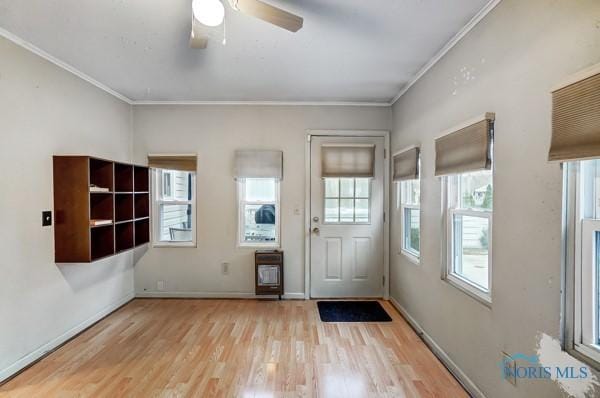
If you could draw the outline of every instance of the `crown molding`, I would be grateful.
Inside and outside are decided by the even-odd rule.
[[[132,105],[136,106],[145,105],[210,105],[217,106],[221,105],[232,106],[345,106],[368,107],[388,107],[392,105],[390,102],[363,102],[341,101],[154,101],[150,100],[148,101],[132,101]]]
[[[109,94],[131,105],[132,104],[132,100],[114,90],[86,74],[69,64],[56,58],[29,42],[0,27],[0,36],[20,46],[44,59],[69,72]]]
[[[503,0],[490,0],[448,43],[422,67],[391,101],[383,102],[323,101],[171,101],[133,100],[103,84],[69,64],[51,55],[29,42],[0,27],[0,36],[22,47],[91,84],[111,95],[133,106],[144,105],[210,105],[217,106],[221,105],[258,106],[345,106],[368,107],[391,107],[401,97],[440,60],[491,11]]]
[[[430,59],[413,77],[410,81],[403,86],[401,90],[389,103],[393,106],[397,100],[401,97],[419,80],[434,66],[464,37],[488,14],[503,0],[491,0],[454,36],[445,44],[443,48]]]

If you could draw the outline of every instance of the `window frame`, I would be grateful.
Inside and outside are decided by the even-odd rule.
[[[453,286],[490,308],[492,303],[493,247],[493,201],[491,210],[476,209],[470,208],[462,208],[460,202],[460,175],[469,173],[458,174],[442,177],[443,223],[444,223],[443,232],[444,237],[443,242],[443,252],[444,256],[442,264],[442,273],[441,278]],[[485,218],[488,220],[488,288],[487,290],[455,272],[454,253],[455,255],[455,235],[454,222],[455,216],[463,216]],[[490,169],[492,184],[492,193],[494,189],[494,176],[493,167]]]
[[[196,199],[197,195],[196,186],[196,172],[187,172],[191,174],[191,190],[192,196],[191,200],[184,201],[171,199],[159,198],[164,190],[162,176],[165,171],[172,172],[177,170],[152,168],[152,182],[151,186],[152,206],[152,246],[158,248],[193,248],[197,247],[197,236]],[[191,241],[160,241],[161,229],[160,207],[165,204],[168,205],[191,205],[192,235]],[[169,173],[171,176],[171,189],[173,189],[173,173]]]
[[[593,295],[594,289],[600,289],[600,283],[599,276],[600,264],[595,264],[594,259],[595,238],[600,231],[600,219],[598,214],[587,217],[584,213],[595,207],[596,193],[588,190],[591,195],[587,198],[584,192],[586,188],[586,178],[581,161],[563,163],[563,213],[562,262],[564,287],[563,292],[563,313],[561,317],[563,324],[563,348],[571,355],[590,365],[600,371],[600,334],[598,306],[598,295]],[[583,316],[586,309],[593,315]],[[586,293],[593,298],[584,300]],[[595,185],[596,190],[600,187]]]
[[[421,242],[421,197],[420,193],[421,187],[421,179],[419,178],[414,180],[406,180],[398,182],[398,206],[400,213],[400,226],[401,232],[400,253],[408,258],[412,262],[418,265],[420,264]],[[406,247],[407,240],[406,233],[407,233],[406,226],[406,218],[405,214],[407,209],[419,211],[419,252],[417,253]],[[408,183],[412,183],[414,181],[418,181],[419,189],[419,204],[408,204],[405,198],[407,193],[404,188]]]
[[[237,206],[237,212],[238,228],[236,245],[240,248],[254,248],[267,249],[271,248],[276,249],[281,247],[281,227],[280,208],[281,204],[280,199],[280,179],[276,178],[261,178],[264,179],[272,179],[275,183],[275,192],[276,202],[270,201],[245,201],[246,183],[246,178],[240,178],[236,180],[238,205]],[[265,205],[268,204],[275,204],[275,242],[246,242],[244,239],[244,230],[245,222],[244,217],[245,213],[244,209],[246,205]]]

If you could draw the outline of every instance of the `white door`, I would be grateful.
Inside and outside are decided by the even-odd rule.
[[[363,297],[383,297],[384,242],[384,137],[345,137],[311,136],[311,166],[310,249],[311,297],[320,298]],[[374,178],[322,178],[322,145],[375,145]]]

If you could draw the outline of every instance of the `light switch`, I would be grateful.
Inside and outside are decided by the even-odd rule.
[[[50,211],[43,211],[42,214],[42,226],[51,226],[52,224],[52,212]]]

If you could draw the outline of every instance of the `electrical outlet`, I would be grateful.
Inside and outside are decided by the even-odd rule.
[[[165,281],[160,280],[158,281],[157,282],[157,290],[160,291],[164,291],[165,289]]]
[[[516,362],[511,356],[504,352],[502,352],[502,364],[503,368],[502,370],[504,379],[516,387]]]
[[[224,275],[228,275],[229,273],[229,263],[227,262],[223,262],[222,265],[222,274]]]
[[[52,224],[52,212],[50,211],[43,211],[42,214],[42,226],[51,226]]]

